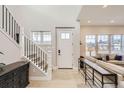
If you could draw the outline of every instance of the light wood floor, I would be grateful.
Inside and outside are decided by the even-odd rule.
[[[53,79],[48,81],[30,81],[30,83],[28,87],[29,88],[78,88],[87,87],[84,82],[84,80],[85,79],[81,78],[81,74],[79,72],[72,69],[57,69],[59,70],[54,70],[53,73]]]

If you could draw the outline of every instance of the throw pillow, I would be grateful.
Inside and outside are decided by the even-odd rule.
[[[114,60],[116,55],[117,54],[109,54],[109,58],[110,60]]]

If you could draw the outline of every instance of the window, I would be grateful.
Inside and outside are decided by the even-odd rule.
[[[124,54],[124,35],[122,35],[122,51]]]
[[[98,53],[109,53],[109,36],[107,35],[98,35]]]
[[[47,32],[43,33],[43,42],[49,42],[50,44],[51,40],[51,33],[50,32]]]
[[[96,54],[96,49],[95,51],[96,43],[96,36],[94,35],[86,35],[86,56],[95,56]]]
[[[33,41],[37,43],[40,43],[41,39],[41,37],[40,32],[33,32]]]
[[[70,39],[70,33],[66,33],[68,32],[64,33],[61,33],[61,39]]]
[[[105,54],[112,53],[123,54],[124,52],[124,35],[86,35],[85,40],[86,38],[86,56],[92,55],[91,56],[97,55],[95,54],[97,53],[107,53]]]
[[[35,43],[40,44],[51,44],[51,32],[45,31],[33,31],[32,34],[32,38]]]
[[[119,53],[121,50],[121,35],[112,35],[111,38],[111,52],[114,53]]]

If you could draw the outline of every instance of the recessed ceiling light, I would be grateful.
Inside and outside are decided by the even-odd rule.
[[[88,23],[91,23],[90,19],[89,21],[88,19]]]
[[[109,5],[105,5],[101,8],[107,8],[108,6]]]
[[[111,19],[110,23],[114,23],[116,21],[112,20]]]

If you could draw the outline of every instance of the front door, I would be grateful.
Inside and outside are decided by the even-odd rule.
[[[72,30],[61,29],[57,29],[57,54],[58,68],[72,68],[72,44],[73,46],[72,41]]]

